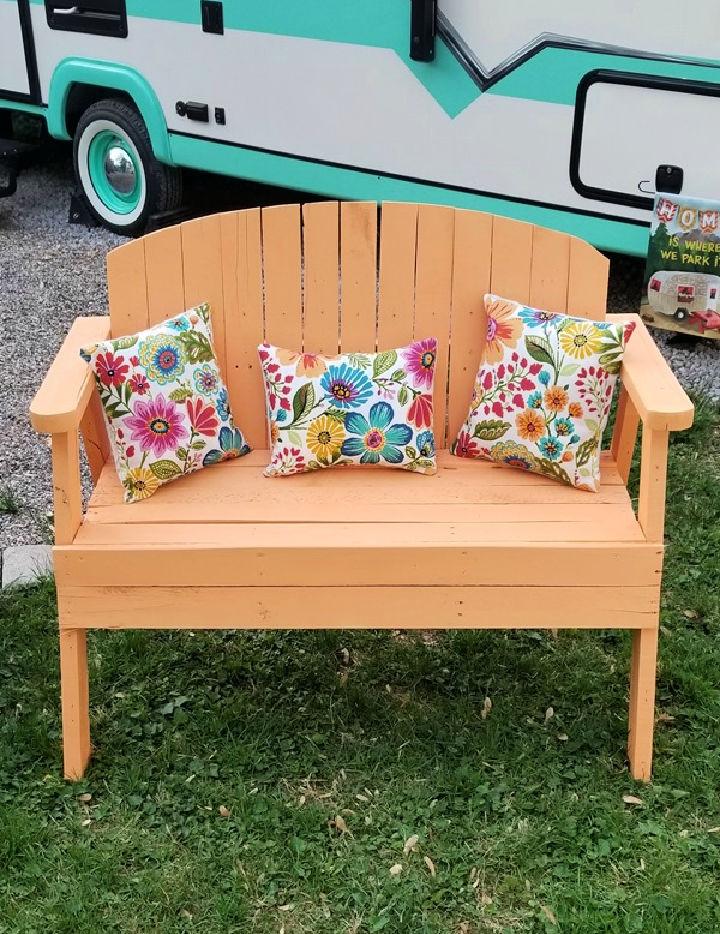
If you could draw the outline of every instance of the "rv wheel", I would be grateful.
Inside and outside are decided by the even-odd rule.
[[[119,100],[107,99],[91,105],[80,118],[74,136],[73,152],[75,175],[84,200],[91,214],[104,226],[117,233],[133,236],[144,231],[150,215],[178,208],[181,202],[181,170],[159,163],[154,157],[147,129],[141,116],[131,105]]]
[[[686,319],[688,315],[687,314],[687,310],[683,308],[677,308],[674,316],[677,321],[682,321]]]

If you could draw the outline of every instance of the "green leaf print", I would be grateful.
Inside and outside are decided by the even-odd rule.
[[[510,423],[506,421],[498,419],[499,420],[485,420],[478,423],[475,428],[474,433],[474,437],[481,440],[490,441],[497,440],[503,437],[511,427]]]
[[[293,421],[297,422],[315,406],[315,396],[312,383],[309,382],[302,385],[293,398]]]
[[[599,436],[595,435],[581,444],[580,444],[577,450],[576,457],[576,466],[581,467],[587,464],[597,449],[599,444]]]
[[[193,393],[188,387],[180,387],[173,390],[169,393],[169,397],[173,402],[181,403],[192,397]]]
[[[128,349],[134,346],[138,341],[138,334],[133,336],[128,336],[119,338],[112,341],[112,347],[115,352]]]
[[[535,361],[556,367],[552,354],[552,348],[549,342],[545,337],[538,335],[534,335],[526,337],[526,345],[528,353]]]
[[[397,398],[399,405],[403,406],[407,404],[409,398],[409,394],[408,390],[406,386],[402,385],[399,390]]]
[[[373,377],[376,378],[391,368],[397,362],[397,351],[391,350],[376,355],[373,365]]]
[[[149,464],[149,468],[155,477],[162,481],[166,481],[171,480],[179,476],[182,472],[181,468],[173,461],[165,460],[160,460]]]
[[[191,363],[198,363],[210,361],[214,360],[214,354],[210,342],[206,336],[198,331],[190,330],[178,333],[176,338],[181,342],[183,349]]]

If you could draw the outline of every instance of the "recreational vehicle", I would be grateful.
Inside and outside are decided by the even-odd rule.
[[[683,194],[712,197],[720,192],[720,163],[714,156],[720,145],[720,4],[715,0],[698,0],[690,7],[675,0],[607,0],[603,3],[551,0],[283,0],[0,0],[0,107],[40,115],[52,137],[72,141],[77,183],[91,213],[108,228],[131,234],[143,230],[151,215],[175,208],[181,201],[181,168],[189,167],[341,198],[437,202],[491,211],[577,234],[600,247],[638,255],[646,251],[656,170],[662,165],[683,176]]]

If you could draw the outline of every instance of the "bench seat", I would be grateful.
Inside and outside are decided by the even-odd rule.
[[[611,455],[604,455],[600,493],[583,493],[537,475],[439,452],[437,476],[423,477],[396,470],[341,468],[288,478],[268,479],[261,473],[269,452],[260,450],[167,485],[147,501],[126,505],[112,462],[105,464],[73,544],[54,549],[59,595],[75,627],[104,628],[197,626],[201,613],[219,627],[378,626],[368,599],[395,602],[397,627],[445,628],[468,626],[523,626],[636,627],[656,614],[662,547],[647,543]],[[240,621],[226,590],[244,586]]]

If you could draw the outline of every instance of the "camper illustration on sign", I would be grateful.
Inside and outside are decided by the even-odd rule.
[[[684,169],[684,195],[720,191],[720,163],[707,155],[720,149],[720,4],[715,0],[695,0],[691,12],[675,0],[606,0],[605,4],[559,0],[353,0],[0,0],[0,108],[27,111],[44,119],[53,138],[72,140],[76,179],[89,210],[107,227],[131,235],[143,230],[151,216],[181,204],[181,169],[188,167],[344,198],[436,202],[487,210],[577,234],[600,247],[643,256],[653,207],[648,192],[660,164]]]
[[[653,312],[673,317],[680,323],[693,316],[696,321],[705,320],[700,315],[717,316],[717,304],[720,287],[720,277],[687,272],[661,270],[655,272],[649,280],[647,292],[649,305]]]

